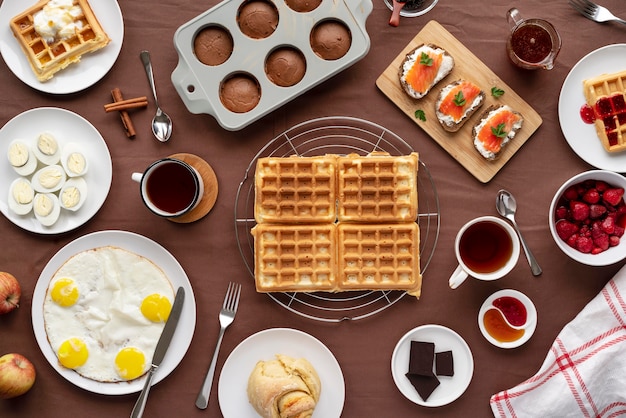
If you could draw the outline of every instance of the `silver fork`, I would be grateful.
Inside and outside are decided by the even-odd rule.
[[[621,19],[617,17],[604,7],[596,4],[589,0],[569,0],[569,4],[576,10],[584,16],[593,21],[600,22],[615,21],[626,25],[626,20]]]
[[[220,330],[216,346],[210,366],[196,401],[196,406],[201,409],[207,408],[217,361],[219,350],[226,328],[234,321],[239,302],[241,290],[241,284],[230,282],[226,293],[222,308],[219,314]]]

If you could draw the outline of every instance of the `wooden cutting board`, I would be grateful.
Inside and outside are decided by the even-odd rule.
[[[385,95],[456,160],[481,182],[488,183],[495,175],[531,136],[542,123],[542,119],[538,113],[469,50],[441,25],[435,21],[430,21],[401,52],[378,78],[376,84]],[[452,72],[445,78],[426,96],[419,100],[409,97],[402,88],[399,81],[398,71],[407,53],[424,43],[431,43],[446,49],[455,60],[455,66]],[[491,105],[506,104],[523,115],[524,119],[523,127],[495,161],[489,161],[483,158],[474,147],[471,133],[473,124],[480,118],[480,114]],[[457,133],[450,133],[444,130],[437,120],[435,112],[435,102],[441,88],[457,79],[465,79],[478,85],[486,94],[484,105],[465,124]],[[491,95],[492,86],[504,90],[504,94],[497,99]],[[426,122],[415,118],[415,112],[420,109],[426,114]],[[504,46],[502,53],[505,60]]]

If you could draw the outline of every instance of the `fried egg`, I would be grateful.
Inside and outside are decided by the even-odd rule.
[[[161,269],[146,258],[118,247],[107,246],[84,251],[76,254],[67,260],[56,272],[50,282],[43,305],[44,323],[48,339],[62,366],[74,370],[83,377],[102,382],[115,382],[135,379],[146,373],[149,369],[156,345],[171,310],[174,293],[171,283]]]

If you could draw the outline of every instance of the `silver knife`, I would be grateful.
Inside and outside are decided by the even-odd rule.
[[[170,344],[182,311],[185,293],[183,287],[178,287],[173,306],[167,321],[157,344],[152,360],[151,366],[145,383],[141,393],[131,413],[131,418],[138,418],[142,416],[151,386],[154,374],[160,365]]]

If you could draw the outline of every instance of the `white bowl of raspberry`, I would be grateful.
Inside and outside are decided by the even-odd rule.
[[[565,182],[556,193],[551,203],[549,216],[550,230],[558,247],[571,258],[585,265],[602,266],[614,264],[626,258],[626,238],[624,234],[626,226],[626,204],[624,200],[624,191],[626,187],[626,177],[614,172],[605,170],[591,170],[574,176]]]

